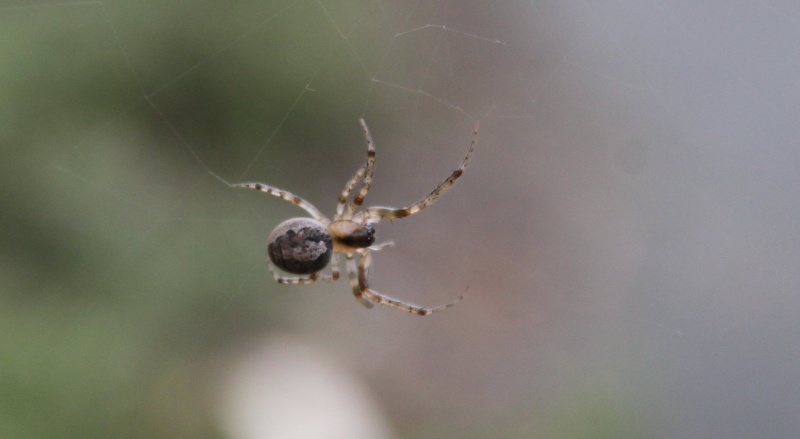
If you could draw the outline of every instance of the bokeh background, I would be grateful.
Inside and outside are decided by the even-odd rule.
[[[96,1],[33,2],[5,0],[0,6],[0,433],[1,438],[753,438],[792,438],[800,428],[800,226],[800,81],[800,6],[790,1],[625,2],[541,1],[264,1],[260,2]],[[397,246],[375,255],[371,281],[378,291],[421,305],[438,305],[465,293],[466,300],[445,312],[420,318],[382,307],[368,311],[352,299],[346,281],[282,287],[273,282],[264,264],[265,237],[280,220],[304,214],[297,207],[254,191],[231,190],[224,182],[260,181],[293,191],[331,214],[339,191],[366,156],[359,118],[368,120],[379,154],[375,182],[366,204],[401,206],[412,203],[435,187],[464,157],[475,121],[481,122],[480,143],[464,178],[434,206],[408,219],[382,223],[377,233]]]

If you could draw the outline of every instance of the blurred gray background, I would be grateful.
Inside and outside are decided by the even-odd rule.
[[[0,438],[787,438],[800,431],[800,269],[800,176],[800,4],[788,1],[635,2],[331,1],[195,2],[110,0],[93,2],[2,2],[0,11]],[[464,178],[435,205],[413,217],[380,224],[379,237],[398,245],[373,257],[372,285],[390,296],[430,307],[466,295],[456,307],[422,319],[383,307],[367,311],[353,299],[346,281],[299,286],[277,286],[264,265],[265,237],[278,222],[305,212],[269,195],[229,188],[224,182],[261,181],[295,192],[332,215],[340,189],[366,157],[357,119],[369,123],[378,153],[376,177],[366,205],[406,206],[428,193],[458,165],[469,144],[473,124],[481,121],[480,142]]]

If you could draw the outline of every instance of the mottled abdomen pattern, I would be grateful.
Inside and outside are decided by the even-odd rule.
[[[312,274],[320,271],[329,263],[333,253],[333,245],[331,237],[323,224],[310,218],[295,218],[283,222],[276,227],[268,238],[268,254],[271,261],[280,268],[290,273],[299,274]]]

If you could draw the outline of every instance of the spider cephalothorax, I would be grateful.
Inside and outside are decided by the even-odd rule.
[[[368,276],[371,259],[371,251],[378,251],[394,244],[390,242],[375,245],[375,230],[372,224],[384,219],[394,219],[406,217],[418,212],[431,204],[461,176],[477,142],[479,126],[476,122],[470,147],[460,166],[425,198],[410,206],[402,208],[371,207],[355,212],[363,202],[371,186],[375,163],[375,148],[366,124],[362,118],[360,121],[367,144],[367,160],[347,183],[339,197],[336,212],[332,221],[327,218],[313,205],[292,193],[260,183],[238,183],[231,186],[255,189],[278,197],[294,204],[308,212],[312,217],[293,218],[280,223],[269,236],[267,245],[268,265],[276,281],[282,284],[308,284],[318,279],[333,281],[339,278],[338,252],[345,255],[353,295],[366,307],[372,307],[371,301],[394,307],[413,314],[427,315],[454,305],[461,297],[447,304],[431,308],[415,306],[382,295],[369,287]],[[272,264],[289,273],[300,275],[296,277],[284,277],[275,272]],[[363,182],[357,194],[348,202],[352,190],[359,182]],[[332,266],[331,274],[320,274],[330,262]],[[357,253],[360,257],[357,265],[355,260]]]

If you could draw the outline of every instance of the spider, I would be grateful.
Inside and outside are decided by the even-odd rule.
[[[352,292],[356,299],[367,308],[373,308],[371,301],[422,316],[446,309],[456,304],[463,296],[443,305],[428,308],[414,305],[391,298],[377,292],[369,286],[369,273],[373,251],[377,251],[393,246],[393,241],[375,245],[375,230],[373,226],[382,219],[399,219],[415,214],[430,205],[453,184],[463,174],[478,139],[479,123],[475,124],[469,149],[460,166],[427,196],[413,205],[401,208],[371,207],[356,211],[362,204],[372,184],[376,157],[373,141],[365,121],[360,118],[360,123],[367,146],[367,159],[346,184],[338,199],[335,214],[332,221],[326,217],[311,203],[287,191],[258,182],[230,184],[236,188],[250,188],[278,197],[305,210],[312,218],[303,217],[289,219],[276,226],[269,236],[267,245],[268,267],[274,278],[280,284],[308,284],[317,280],[336,281],[339,277],[338,253],[344,254]],[[272,264],[286,272],[301,276],[289,277],[279,275]],[[353,190],[360,181],[361,187],[352,199],[348,201]],[[331,262],[331,274],[320,273]]]

